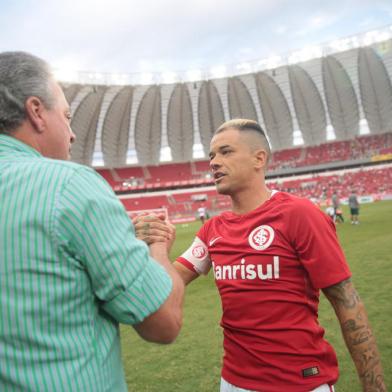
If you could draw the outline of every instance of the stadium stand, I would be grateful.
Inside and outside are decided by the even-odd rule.
[[[168,207],[171,217],[191,216],[201,204],[213,212],[229,208],[228,199],[215,193],[207,159],[210,141],[214,130],[225,120],[241,117],[254,119],[264,127],[273,148],[267,178],[273,188],[291,192],[323,202],[327,202],[334,188],[344,194],[354,184],[359,194],[376,197],[391,194],[391,168],[383,165],[392,162],[392,37],[390,29],[382,34],[383,40],[363,43],[366,36],[345,38],[341,44],[323,47],[323,56],[289,61],[289,57],[279,64],[257,68],[251,73],[218,78],[208,77],[204,80],[144,85],[98,85],[64,84],[63,88],[74,114],[71,124],[76,136],[71,159],[94,167],[108,182],[129,210]]]
[[[390,153],[392,149],[392,132],[383,134],[357,137],[351,140],[330,142],[321,145],[290,149],[274,152],[269,167],[269,175],[279,174],[279,170],[291,168],[309,167],[336,162],[361,161]],[[97,171],[106,179],[116,192],[139,192],[143,190],[174,189],[213,184],[213,180],[209,174],[209,161],[197,161],[192,163],[187,162],[183,163],[168,164],[157,166],[135,167],[116,169],[98,169]]]
[[[292,193],[299,196],[309,198],[321,206],[329,205],[333,192],[337,191],[343,200],[348,197],[354,187],[358,194],[369,197],[373,200],[378,200],[384,195],[392,195],[392,163],[378,167],[372,167],[352,169],[331,173],[310,174],[301,176],[276,180],[267,180],[268,188]],[[230,209],[230,199],[226,196],[217,194],[214,187],[210,186],[200,189],[175,190],[169,193],[160,191],[151,193],[120,195],[120,199],[127,210],[143,210],[167,207],[170,218],[175,221],[179,218],[192,219],[196,217],[198,207],[204,206],[213,214]]]

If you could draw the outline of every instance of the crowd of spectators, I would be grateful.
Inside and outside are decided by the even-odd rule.
[[[354,188],[359,196],[372,196],[375,200],[386,195],[392,195],[392,165],[382,168],[374,168],[343,172],[326,175],[319,174],[302,178],[287,179],[267,181],[268,188],[288,192],[298,196],[307,198],[322,206],[331,205],[334,191],[341,200],[347,199]],[[159,194],[155,195],[151,194],[135,195],[121,199],[127,210],[155,209],[164,206],[168,207],[169,215],[173,218],[190,216],[197,217],[197,211],[201,204],[193,196],[200,194],[206,195],[202,203],[208,211],[215,212],[230,209],[230,201],[228,197],[216,193],[215,188],[206,189],[201,190],[193,189],[188,192]]]
[[[213,180],[210,174],[208,161],[163,164],[159,166],[133,167],[114,169],[98,169],[98,171],[109,183],[116,192],[138,192],[146,190],[186,188],[194,186],[213,184]],[[367,159],[385,154],[392,154],[392,132],[384,134],[361,136],[351,140],[330,142],[317,146],[301,147],[273,152],[269,165],[269,173],[273,174],[283,169],[303,167],[334,162]]]

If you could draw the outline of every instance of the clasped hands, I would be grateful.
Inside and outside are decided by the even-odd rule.
[[[175,226],[165,219],[165,215],[147,214],[139,215],[132,218],[132,221],[134,225],[136,237],[141,240],[150,245],[157,242],[165,242],[167,247],[167,251],[169,252],[175,239]]]

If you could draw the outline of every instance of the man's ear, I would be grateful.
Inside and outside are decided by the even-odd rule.
[[[254,152],[255,166],[258,169],[266,168],[267,164],[268,157],[267,153],[265,149],[259,149]]]
[[[32,96],[26,100],[25,105],[26,114],[27,118],[33,127],[38,133],[42,133],[45,129],[45,120],[44,115],[45,107],[42,101],[38,97]]]

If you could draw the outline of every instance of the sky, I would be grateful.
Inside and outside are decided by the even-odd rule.
[[[208,70],[224,65],[238,64],[279,55],[284,56],[295,50],[314,45],[326,43],[336,39],[392,25],[392,0],[297,0],[122,0],[0,0],[0,51],[21,50],[30,52],[47,60],[54,68],[93,72],[138,74],[146,73],[184,72],[188,70]]]

